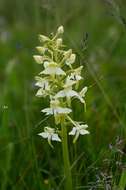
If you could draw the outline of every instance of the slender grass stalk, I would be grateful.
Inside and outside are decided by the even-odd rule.
[[[65,190],[72,190],[72,178],[70,164],[69,156],[68,145],[67,132],[67,128],[64,123],[64,121],[61,126],[62,134],[62,146],[63,156],[64,166],[65,182]]]
[[[120,179],[119,186],[119,190],[125,190],[126,186],[126,170],[124,171],[123,172]]]
[[[8,183],[9,179],[8,175],[11,167],[11,162],[13,153],[13,149],[14,149],[13,143],[9,143],[6,155],[6,165],[4,169],[3,177],[2,181],[1,190],[6,190],[7,188]]]

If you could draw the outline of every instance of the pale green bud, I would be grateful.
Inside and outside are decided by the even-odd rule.
[[[38,64],[42,64],[43,62],[43,57],[38,55],[34,55],[33,57]]]
[[[71,54],[69,58],[67,59],[66,60],[66,65],[70,66],[71,68],[71,64],[73,64],[74,63],[76,58],[76,54]]]
[[[75,62],[76,56],[76,54],[71,54],[70,59],[71,64]]]
[[[41,35],[39,35],[39,40],[41,43],[46,42],[50,40],[47,36]]]
[[[62,38],[58,38],[56,41],[56,43],[58,47],[62,45]]]
[[[64,28],[65,27],[61,26],[57,29],[57,34],[63,34],[64,32]]]
[[[47,50],[47,48],[39,46],[37,47],[36,48],[40,54],[44,54]]]
[[[64,58],[67,59],[71,56],[72,52],[72,49],[67,50],[69,51],[64,52]]]

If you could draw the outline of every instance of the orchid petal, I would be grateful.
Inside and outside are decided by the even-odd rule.
[[[52,137],[52,141],[56,141],[61,142],[61,140],[58,136],[58,134],[53,134]]]
[[[39,133],[38,135],[43,137],[44,138],[48,138],[49,133],[47,132],[41,132],[43,133]]]
[[[73,127],[72,131],[69,132],[69,135],[75,135],[76,131],[77,131],[76,127]]]

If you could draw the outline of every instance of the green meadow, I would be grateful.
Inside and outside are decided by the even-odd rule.
[[[126,190],[126,0],[120,0],[46,0],[0,0],[0,190],[69,190],[64,187],[65,182],[61,143],[57,143],[53,142],[54,149],[51,148],[45,139],[42,138],[37,134],[43,131],[44,126],[47,126],[52,120],[40,111],[48,105],[46,99],[36,97],[35,76],[41,71],[41,66],[35,63],[33,57],[36,53],[35,47],[39,45],[38,34],[48,35],[56,30],[60,25],[64,25],[64,31],[63,39],[68,48],[72,48],[77,55],[77,65],[83,65],[84,69],[82,75],[84,79],[82,86],[88,86],[88,91],[85,99],[87,108],[85,113],[82,105],[75,100],[73,106],[75,120],[85,121],[89,127],[90,135],[81,136],[75,145],[69,137],[69,150],[73,183],[73,190]]]

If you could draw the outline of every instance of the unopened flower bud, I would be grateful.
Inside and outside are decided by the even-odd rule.
[[[39,40],[41,43],[46,42],[50,39],[48,37],[43,35],[39,35]]]
[[[56,41],[56,43],[58,47],[62,45],[62,38],[58,38]]]
[[[39,46],[36,47],[36,48],[40,54],[44,54],[47,50],[47,48]]]
[[[64,58],[67,59],[71,56],[72,52],[72,49],[70,49],[64,53]]]
[[[60,26],[57,30],[58,35],[59,34],[63,34],[64,33],[64,29],[63,26]]]
[[[44,68],[47,68],[49,64],[49,62],[48,61],[44,61]]]
[[[43,59],[42,56],[36,55],[33,56],[33,57],[38,64],[42,64],[43,63]]]
[[[71,64],[75,62],[76,56],[76,54],[71,54],[70,58],[70,62]]]

